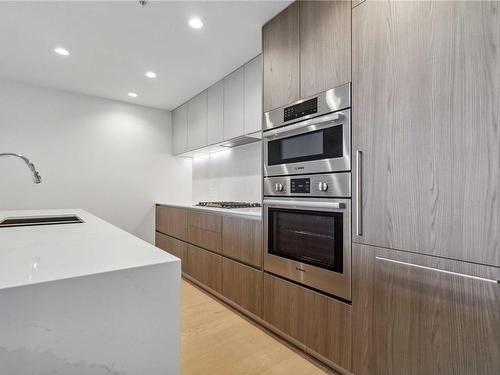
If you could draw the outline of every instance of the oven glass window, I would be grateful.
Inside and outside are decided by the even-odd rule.
[[[343,214],[334,212],[309,211],[269,208],[268,213],[269,217],[268,238],[268,253],[309,264],[342,273],[343,261]]]
[[[324,159],[339,158],[343,156],[343,134],[342,125],[336,125],[328,128],[294,136],[273,140],[268,142],[268,165],[275,165],[298,162],[318,160]]]
[[[323,155],[323,136],[322,132],[314,132],[314,133],[297,136],[286,138],[281,141],[280,156],[281,160],[288,160],[303,157],[319,155]]]

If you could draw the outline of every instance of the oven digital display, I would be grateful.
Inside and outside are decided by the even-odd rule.
[[[314,114],[318,112],[318,98],[313,98],[298,104],[284,108],[284,123],[307,115]]]
[[[302,178],[298,179],[291,179],[291,183],[290,190],[291,188],[291,193],[310,193],[310,178]]]

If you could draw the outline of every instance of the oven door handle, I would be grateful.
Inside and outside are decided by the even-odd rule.
[[[338,113],[334,113],[328,115],[322,116],[301,122],[295,124],[289,125],[284,126],[276,129],[265,131],[263,133],[263,138],[272,138],[278,135],[281,135],[287,133],[293,133],[299,129],[303,128],[317,124],[329,123],[339,121],[344,119],[344,115]]]
[[[277,200],[264,200],[263,203],[264,206],[283,206],[301,208],[310,209],[308,208],[329,209],[346,209],[346,204],[342,202],[307,202],[301,201],[300,203],[295,201]]]

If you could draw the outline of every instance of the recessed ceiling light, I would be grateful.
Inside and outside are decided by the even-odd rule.
[[[138,94],[134,92],[129,92],[128,95],[129,97],[133,97],[134,98],[138,96]]]
[[[199,29],[203,27],[203,23],[199,18],[195,17],[189,20],[189,26],[190,26],[195,29]]]
[[[145,73],[145,76],[149,78],[155,78],[157,77],[156,73],[152,71],[149,71]]]
[[[58,47],[54,49],[54,52],[58,54],[63,56],[67,56],[70,55],[69,51],[68,51],[65,49],[61,47]]]

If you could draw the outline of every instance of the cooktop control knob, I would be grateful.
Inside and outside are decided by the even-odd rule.
[[[282,185],[284,184],[279,183],[275,183],[274,187],[275,189],[275,191],[279,192],[283,191],[284,186]]]
[[[324,192],[328,190],[328,184],[325,182],[319,182],[318,185],[318,190]]]

